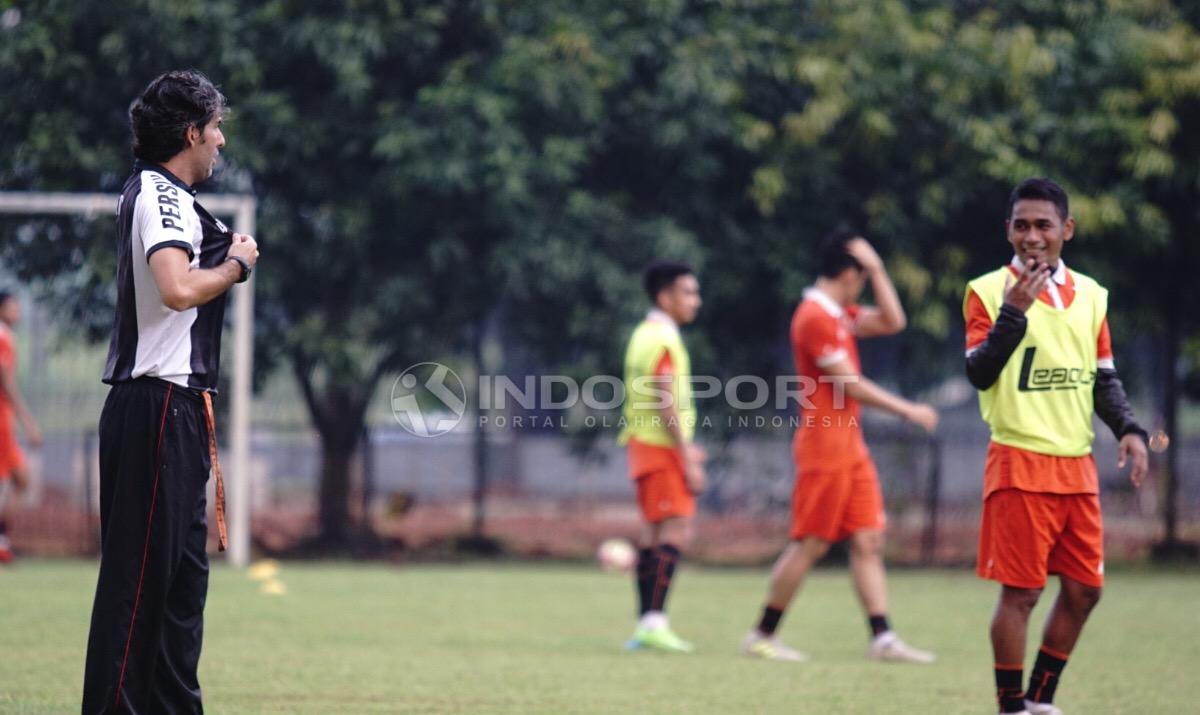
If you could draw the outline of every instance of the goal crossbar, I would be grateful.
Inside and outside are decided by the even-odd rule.
[[[230,526],[228,560],[233,566],[244,566],[249,562],[250,542],[250,443],[251,389],[253,362],[253,275],[250,280],[233,288],[233,344],[230,410],[229,514]],[[115,194],[55,192],[0,192],[0,214],[47,215],[81,215],[89,218],[106,214],[115,214],[119,197]],[[212,214],[232,219],[234,232],[254,235],[257,201],[252,194],[215,194],[203,196],[203,205]]]

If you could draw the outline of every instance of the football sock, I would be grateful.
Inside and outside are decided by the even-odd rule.
[[[1027,694],[1029,700],[1040,703],[1052,703],[1056,688],[1062,671],[1067,663],[1068,655],[1049,648],[1043,645],[1038,653],[1031,676]]]
[[[783,609],[775,608],[771,606],[766,606],[764,610],[757,629],[762,634],[768,636],[774,635],[784,612]]]
[[[657,565],[657,556],[653,548],[641,548],[638,553],[635,575],[639,601],[639,616],[645,615],[651,608],[650,603],[653,595],[655,576]]]
[[[1023,664],[1012,665],[995,664],[994,671],[1000,713],[1018,713],[1026,710],[1022,689],[1023,671]]]
[[[657,549],[653,584],[649,606],[651,611],[665,611],[665,605],[669,588],[681,553],[678,548],[670,544],[662,544]]]
[[[869,618],[869,626],[871,630],[873,639],[883,633],[891,630],[888,620],[886,615],[871,615]]]

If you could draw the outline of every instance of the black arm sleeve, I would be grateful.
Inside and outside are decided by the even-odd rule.
[[[1093,390],[1095,412],[1110,429],[1115,437],[1119,440],[1127,434],[1138,434],[1144,442],[1148,441],[1148,432],[1137,423],[1120,379],[1115,369],[1099,369],[1096,375]]]
[[[1004,303],[985,341],[966,357],[966,371],[968,379],[974,387],[980,390],[986,390],[995,383],[1007,362],[1024,336],[1027,324],[1026,314],[1016,308]]]

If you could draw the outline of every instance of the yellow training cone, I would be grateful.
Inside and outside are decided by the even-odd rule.
[[[268,595],[285,595],[287,591],[286,586],[284,583],[278,580],[271,579],[263,582],[260,588],[261,592]]]
[[[264,581],[272,579],[280,573],[280,565],[278,561],[268,559],[259,561],[249,567],[247,571],[248,577],[253,580]]]

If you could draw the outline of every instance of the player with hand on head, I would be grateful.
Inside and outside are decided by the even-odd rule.
[[[694,443],[696,412],[690,388],[691,367],[689,354],[681,338],[680,327],[693,322],[701,304],[699,284],[692,268],[684,263],[662,261],[651,264],[643,274],[643,286],[653,305],[628,342],[624,366],[625,387],[624,424],[618,442],[627,447],[630,479],[634,479],[643,525],[635,573],[640,615],[629,648],[651,648],[671,652],[691,652],[694,648],[671,630],[665,611],[665,603],[681,553],[691,541],[696,497],[705,487],[704,450]]]
[[[856,338],[892,335],[906,327],[906,316],[880,257],[867,241],[850,230],[839,229],[824,239],[819,249],[819,276],[795,311],[791,326],[791,338],[797,374],[816,387],[802,403],[793,445],[796,474],[791,541],[774,565],[767,601],[757,627],[746,636],[741,649],[748,656],[773,660],[802,661],[806,656],[781,642],[776,635],[780,620],[811,569],[835,541],[849,539],[851,570],[856,591],[867,618],[871,636],[867,656],[874,660],[927,663],[935,660],[933,654],[907,646],[890,627],[883,553],[885,512],[876,470],[862,435],[859,404],[876,407],[900,416],[932,434],[939,418],[932,406],[910,402],[883,389],[862,375]],[[855,303],[869,280],[877,303],[875,307],[860,306]]]
[[[1000,598],[990,627],[999,712],[1062,715],[1053,700],[1060,677],[1088,616],[1099,600],[1104,580],[1103,540],[1098,477],[1092,453],[1092,413],[1097,414],[1119,440],[1119,466],[1131,463],[1130,481],[1138,487],[1147,471],[1146,431],[1136,422],[1115,367],[1107,318],[1107,291],[1094,280],[1065,266],[1060,252],[1076,231],[1065,190],[1049,179],[1033,178],[1020,183],[1010,195],[1005,232],[1015,255],[1007,265],[970,281],[964,300],[967,378],[979,390],[980,412],[992,431],[984,473],[983,508],[977,574],[1002,584]],[[1058,574],[1061,588],[1046,622],[1041,646],[1027,689],[1022,688],[1027,622],[1050,574]]]
[[[16,437],[14,418],[21,423],[30,446],[36,449],[41,446],[42,438],[39,426],[25,403],[18,385],[16,350],[13,331],[21,319],[21,306],[16,294],[6,290],[0,290],[0,563],[10,563],[14,558],[8,535],[8,523],[16,497],[24,492],[29,486],[28,467]]]

